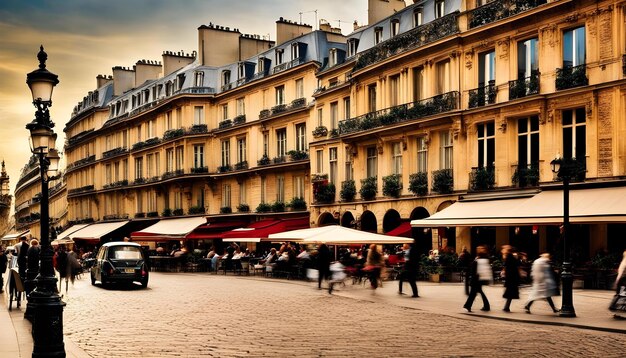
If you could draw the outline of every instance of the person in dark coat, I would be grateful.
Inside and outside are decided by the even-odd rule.
[[[18,254],[17,259],[19,275],[24,283],[26,279],[27,263],[27,257],[28,253],[29,245],[25,236],[21,236],[21,243],[17,245],[18,249]]]
[[[503,277],[505,281],[504,285],[505,289],[503,296],[506,300],[506,302],[503,311],[510,312],[510,306],[513,299],[519,299],[519,285],[520,281],[519,268],[520,264],[519,261],[515,255],[514,250],[510,245],[504,245],[502,248],[502,253],[504,262]]]
[[[27,266],[27,270],[26,274],[27,278],[25,285],[26,294],[28,295],[35,287],[35,283],[34,281],[37,276],[39,272],[39,267],[40,247],[37,239],[33,239],[30,243],[30,248],[28,249]]]
[[[403,269],[400,276],[399,285],[399,293],[403,294],[402,290],[404,281],[408,281],[411,287],[413,293],[411,297],[419,297],[416,282],[418,277],[419,269],[419,253],[414,242],[408,249],[408,253],[405,253],[405,261]]]
[[[472,305],[477,295],[480,294],[483,301],[482,311],[490,311],[490,304],[482,289],[482,286],[489,283],[490,281],[489,275],[491,274],[491,269],[489,265],[489,260],[487,257],[487,249],[483,246],[477,246],[477,257],[472,263],[469,273],[470,277],[470,292],[466,302],[463,307],[470,313]]]
[[[4,293],[4,282],[3,275],[6,270],[7,265],[8,261],[6,253],[4,252],[4,248],[0,246],[0,293]]]
[[[322,280],[327,279],[330,273],[330,268],[331,256],[330,251],[326,244],[321,244],[318,249],[317,255],[318,277],[318,288],[321,289]]]
[[[62,290],[62,284],[64,280],[66,283],[66,291],[67,293],[68,285],[67,271],[68,263],[67,255],[64,244],[59,246],[56,256],[57,256],[56,262],[58,263],[56,268],[59,273],[60,278],[59,281],[59,292],[63,291]]]

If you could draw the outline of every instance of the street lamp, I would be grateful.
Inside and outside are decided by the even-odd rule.
[[[569,213],[569,181],[574,174],[573,171],[574,166],[573,159],[568,159],[562,158],[557,153],[557,157],[551,161],[551,168],[553,173],[557,174],[557,180],[560,179],[563,181],[563,201],[564,205],[563,214],[563,244],[564,250],[563,267],[561,272],[562,290],[562,306],[558,316],[565,317],[576,317],[575,310],[573,304],[573,281],[571,255],[568,245]]]
[[[57,136],[52,129],[54,125],[50,118],[48,109],[52,104],[51,97],[54,86],[59,83],[58,76],[50,72],[46,68],[47,55],[41,47],[37,56],[40,63],[39,68],[27,75],[27,83],[32,93],[33,99],[33,105],[37,108],[34,121],[25,126],[30,132],[32,152],[38,156],[41,182],[40,221],[40,239],[41,247],[39,272],[35,280],[35,289],[29,294],[27,311],[32,310],[32,332],[34,344],[32,357],[66,357],[63,339],[63,309],[65,305],[58,294],[52,259],[53,253],[49,235],[49,204],[48,183],[56,173],[58,169],[59,157],[58,151],[54,148]]]

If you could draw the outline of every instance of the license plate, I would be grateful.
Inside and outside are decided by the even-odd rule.
[[[123,270],[125,271],[123,272],[128,273],[135,273],[135,269],[131,268],[127,268]]]

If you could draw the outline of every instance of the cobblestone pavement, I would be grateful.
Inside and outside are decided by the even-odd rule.
[[[428,356],[455,357],[520,356],[623,357],[626,349],[626,335],[556,326],[548,326],[443,315],[387,304],[378,300],[360,300],[328,294],[325,290],[319,291],[313,285],[279,279],[262,279],[195,273],[152,273],[148,289],[104,288],[90,286],[88,276],[76,282],[64,299],[67,303],[64,316],[65,339],[70,340],[90,355],[96,357],[338,357],[405,357]],[[368,290],[362,286],[354,286],[348,290]]]

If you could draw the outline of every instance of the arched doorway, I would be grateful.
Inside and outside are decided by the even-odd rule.
[[[355,220],[353,214],[349,211],[345,211],[341,217],[340,224],[341,226],[349,228],[354,228],[355,224]]]
[[[420,255],[428,255],[429,251],[432,250],[432,233],[431,228],[414,227],[412,230],[412,236],[415,243],[415,247],[418,251]],[[430,216],[428,210],[422,207],[417,207],[412,210],[410,217],[411,220],[416,220],[426,218]]]
[[[336,225],[338,222],[338,220],[334,218],[333,214],[332,214],[328,212],[325,212],[319,215],[317,222],[317,226],[320,227],[330,225]]]
[[[361,230],[364,231],[376,233],[377,231],[377,221],[376,217],[373,212],[372,212],[368,210],[363,212],[360,219],[361,221]]]
[[[394,209],[389,209],[385,214],[384,218],[383,219],[383,232],[386,233],[398,227],[401,223],[401,217],[399,213],[399,212]]]

